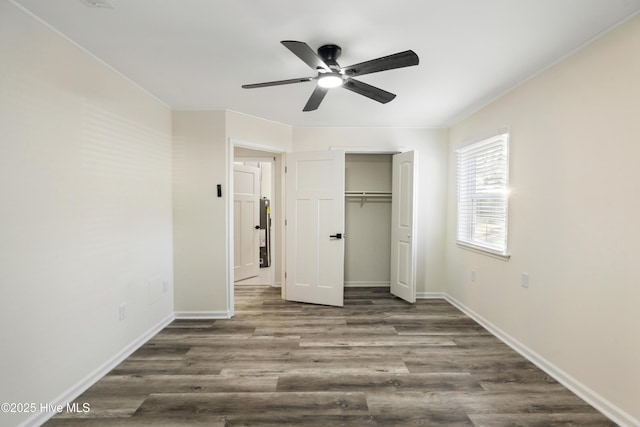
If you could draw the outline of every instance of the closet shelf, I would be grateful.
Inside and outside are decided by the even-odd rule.
[[[381,196],[390,197],[393,193],[389,191],[345,191],[345,196]]]
[[[392,196],[392,192],[384,191],[345,191],[345,198],[359,198],[362,206],[363,206],[367,199],[373,198],[380,199],[390,199]]]

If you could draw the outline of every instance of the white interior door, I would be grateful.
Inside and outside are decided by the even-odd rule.
[[[415,155],[413,151],[393,155],[392,190],[391,262],[391,275],[390,290],[393,295],[412,303],[416,302],[416,290],[415,233],[416,229],[415,224],[416,215],[414,210],[415,206],[414,201],[415,189],[414,185]]]
[[[343,306],[344,282],[344,193],[345,152],[338,150],[321,152],[287,153],[286,186],[286,282],[285,298],[288,300],[326,305]]]
[[[255,227],[259,225],[260,173],[260,168],[251,166],[234,165],[234,281],[241,280],[257,276],[259,272],[259,230]]]

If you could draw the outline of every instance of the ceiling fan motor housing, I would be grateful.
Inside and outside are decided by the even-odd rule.
[[[321,57],[330,68],[339,70],[339,66],[337,62],[338,58],[341,54],[342,49],[338,46],[333,44],[328,44],[319,47],[317,51],[319,56]]]
[[[355,79],[357,76],[416,65],[419,63],[419,58],[411,49],[341,68],[337,61],[341,54],[342,50],[337,44],[326,44],[319,47],[316,52],[304,42],[292,40],[282,40],[282,44],[318,74],[314,77],[306,77],[252,84],[241,86],[248,89],[308,82],[317,79],[317,85],[302,111],[310,111],[316,110],[324,98],[330,88],[342,87],[359,95],[364,96],[383,104],[387,103],[394,99],[397,95]]]

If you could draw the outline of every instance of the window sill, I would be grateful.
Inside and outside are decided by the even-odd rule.
[[[485,248],[458,241],[456,243],[459,248],[467,250],[495,258],[505,261],[509,261],[511,254],[504,254]]]

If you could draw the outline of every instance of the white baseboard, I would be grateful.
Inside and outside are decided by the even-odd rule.
[[[74,400],[123,361],[127,358],[175,319],[174,314],[172,313],[133,341],[123,349],[79,382],[52,401],[52,406],[62,405],[66,408],[66,405]],[[35,414],[19,425],[19,427],[36,426],[40,426],[58,412],[53,411],[45,412]]]
[[[444,294],[444,298],[478,323],[507,345],[538,367],[574,393],[621,427],[635,427],[640,426],[640,420],[635,418],[600,395],[528,347],[509,335],[480,315],[464,305],[448,294]]]
[[[446,294],[442,292],[417,292],[416,294],[416,298],[419,299],[446,299]]]
[[[389,287],[390,283],[387,281],[346,281],[345,280],[344,285],[345,288],[350,287]]]
[[[229,311],[180,311],[175,313],[175,319],[184,320],[200,320],[223,319],[230,319],[232,316]]]
[[[615,405],[537,353],[506,333],[483,317],[446,293],[438,292],[422,292],[415,295],[419,299],[445,299],[481,325],[499,339],[545,372],[613,421],[623,427],[629,427],[640,426],[640,421]],[[185,311],[173,313],[132,342],[126,347],[74,386],[59,396],[52,403],[65,406],[75,399],[144,344],[175,319],[227,319],[231,317],[229,311]],[[39,426],[53,416],[55,412],[35,414],[18,427]],[[377,286],[363,284],[362,286]]]

